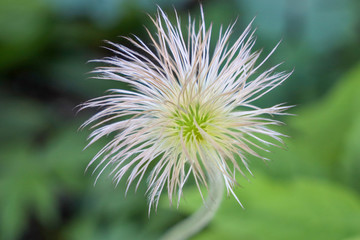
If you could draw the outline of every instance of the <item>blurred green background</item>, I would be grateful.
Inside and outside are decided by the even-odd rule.
[[[201,204],[200,195],[190,182],[186,188],[180,208],[170,207],[165,195],[157,211],[147,217],[146,182],[142,183],[136,194],[132,188],[126,198],[121,183],[116,189],[105,173],[93,187],[94,177],[90,171],[84,174],[85,166],[104,142],[99,143],[83,152],[89,130],[77,132],[79,126],[93,111],[76,112],[77,105],[93,97],[101,96],[107,88],[127,88],[119,83],[91,79],[88,72],[98,65],[86,61],[113,55],[101,46],[105,46],[104,39],[128,45],[120,36],[136,35],[149,43],[144,26],[154,29],[146,13],[154,16],[157,3],[174,19],[173,7],[186,22],[188,12],[199,19],[199,2],[189,0],[158,1],[136,0],[0,0],[0,235],[0,239],[74,239],[100,240],[125,239],[156,239],[167,229],[196,210]],[[255,49],[264,48],[264,54],[269,53],[281,38],[281,45],[262,70],[284,60],[279,70],[295,70],[294,74],[281,86],[257,102],[261,106],[269,106],[282,102],[297,105],[290,111],[298,116],[281,118],[287,124],[278,129],[292,137],[286,139],[287,149],[274,149],[266,156],[272,160],[266,166],[260,159],[251,159],[250,166],[254,173],[249,182],[239,177],[241,186],[235,190],[246,209],[241,208],[232,197],[226,198],[212,223],[193,239],[302,239],[351,240],[360,239],[360,4],[359,0],[236,0],[220,1],[203,1],[206,20],[217,29],[222,25],[226,26],[238,17],[232,40],[240,35],[246,25],[256,16],[254,23],[258,38]]]

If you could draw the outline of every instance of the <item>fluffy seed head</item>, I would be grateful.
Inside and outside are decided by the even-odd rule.
[[[90,145],[99,139],[112,133],[114,137],[94,157],[89,164],[99,161],[94,171],[98,171],[98,177],[107,167],[111,167],[114,180],[117,184],[127,174],[127,189],[136,180],[136,189],[148,171],[148,183],[149,209],[153,205],[157,206],[161,192],[166,187],[171,203],[175,195],[179,204],[183,187],[189,176],[193,177],[201,195],[200,185],[205,185],[213,173],[210,169],[221,171],[228,194],[232,193],[239,202],[233,191],[236,182],[235,173],[239,172],[245,176],[243,169],[249,170],[245,155],[253,155],[262,158],[256,150],[265,150],[260,145],[273,145],[273,143],[263,139],[264,134],[281,143],[282,134],[270,129],[268,125],[276,125],[281,123],[266,116],[278,115],[288,108],[280,104],[267,108],[258,108],[251,103],[282,83],[291,73],[274,73],[275,66],[261,73],[257,71],[275,49],[257,65],[260,51],[251,52],[255,41],[250,24],[232,46],[229,46],[229,40],[234,24],[219,32],[214,51],[210,51],[210,44],[212,33],[212,26],[206,28],[202,9],[199,25],[190,18],[184,35],[178,15],[173,25],[160,7],[155,18],[151,18],[157,30],[154,35],[148,31],[153,47],[149,47],[138,38],[127,38],[137,50],[130,49],[122,45],[110,43],[112,50],[117,56],[96,61],[107,65],[94,70],[98,79],[108,79],[127,83],[132,90],[110,89],[111,94],[91,100],[83,105],[83,108],[100,107],[100,111],[82,125],[94,124],[94,129],[90,136]]]

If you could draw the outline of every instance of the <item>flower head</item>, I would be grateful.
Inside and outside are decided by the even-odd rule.
[[[100,79],[108,79],[128,83],[132,90],[115,89],[109,90],[112,94],[94,99],[84,104],[83,108],[99,106],[102,110],[85,122],[84,126],[95,123],[95,130],[91,133],[89,145],[101,138],[115,132],[111,141],[104,146],[89,164],[99,161],[95,169],[101,174],[106,168],[111,166],[114,180],[117,184],[127,174],[127,189],[136,180],[136,189],[148,171],[148,186],[149,206],[157,206],[161,192],[166,188],[171,203],[175,195],[179,204],[183,187],[189,176],[193,177],[199,189],[202,184],[206,186],[208,177],[212,177],[213,169],[221,172],[228,192],[238,200],[233,191],[236,182],[235,173],[239,172],[244,175],[243,168],[251,173],[247,165],[246,155],[250,154],[262,158],[255,149],[262,149],[261,145],[272,145],[273,143],[263,139],[264,134],[281,143],[281,134],[267,127],[281,123],[265,116],[280,114],[289,107],[280,104],[267,108],[258,108],[251,103],[282,83],[291,73],[274,73],[276,66],[254,76],[254,75],[275,49],[259,64],[255,64],[260,56],[260,51],[251,52],[255,40],[250,24],[232,46],[228,46],[230,37],[234,24],[230,26],[224,31],[220,30],[214,51],[209,50],[213,27],[206,28],[202,8],[199,26],[190,17],[186,32],[184,35],[179,18],[176,14],[176,24],[172,24],[165,13],[159,8],[156,18],[151,18],[157,30],[156,34],[148,33],[152,42],[153,50],[137,38],[127,38],[137,50],[131,49],[122,45],[110,43],[117,56],[103,59],[98,61],[107,65],[94,70]]]

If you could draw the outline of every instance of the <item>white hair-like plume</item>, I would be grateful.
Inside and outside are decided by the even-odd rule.
[[[189,177],[192,176],[201,194],[200,185],[207,185],[207,181],[214,176],[214,171],[220,171],[228,193],[233,195],[239,201],[232,188],[237,184],[234,173],[238,172],[245,176],[244,169],[250,172],[245,155],[253,155],[263,159],[257,150],[281,141],[282,134],[270,129],[269,125],[278,125],[280,122],[266,116],[283,114],[288,107],[281,104],[266,108],[260,108],[253,105],[253,101],[259,98],[281,84],[292,73],[274,72],[278,65],[259,73],[259,69],[275,49],[260,63],[256,63],[260,55],[260,51],[252,52],[255,40],[250,24],[233,44],[229,47],[229,40],[234,24],[220,31],[214,50],[209,50],[212,33],[212,26],[206,28],[202,9],[199,25],[190,18],[184,35],[178,15],[173,25],[160,7],[155,18],[151,18],[158,31],[154,34],[148,32],[153,48],[151,49],[137,37],[127,39],[134,45],[134,50],[119,44],[111,43],[112,50],[117,56],[95,61],[107,64],[94,70],[98,78],[119,81],[130,85],[132,90],[110,89],[111,94],[91,100],[83,105],[82,108],[101,107],[100,111],[82,125],[92,125],[94,129],[90,136],[89,146],[104,136],[115,133],[114,137],[97,153],[88,165],[97,164],[95,171],[100,175],[107,167],[111,167],[114,180],[117,184],[126,174],[127,178],[127,190],[135,180],[137,188],[144,176],[148,176],[149,210],[153,205],[157,207],[161,193],[165,187],[171,203],[176,195],[179,204],[184,185]],[[274,141],[264,140],[262,136],[270,136]]]

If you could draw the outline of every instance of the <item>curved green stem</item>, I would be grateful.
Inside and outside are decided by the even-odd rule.
[[[169,230],[162,236],[161,240],[182,240],[187,239],[197,233],[205,227],[211,221],[215,214],[222,200],[223,196],[224,188],[224,184],[221,171],[214,166],[211,170],[212,170],[212,174],[208,174],[209,181],[209,185],[208,196],[203,206],[196,212],[192,215],[186,219],[177,224]]]

